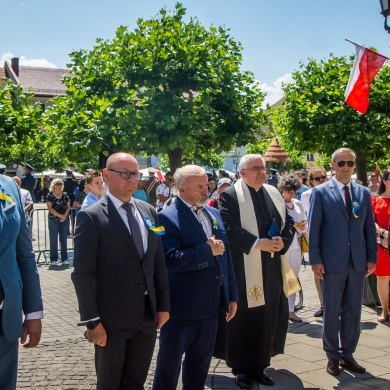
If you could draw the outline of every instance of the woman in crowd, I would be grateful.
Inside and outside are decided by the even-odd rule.
[[[378,320],[380,322],[386,322],[389,318],[389,313],[390,277],[390,265],[388,249],[388,236],[390,207],[390,171],[386,169],[383,173],[383,177],[380,183],[378,193],[372,196],[372,206],[375,219],[376,229],[378,240],[378,257],[375,272],[377,279],[377,285],[378,293],[382,308],[382,313]]]
[[[309,181],[310,189],[301,195],[301,201],[307,220],[309,220],[309,212],[312,189],[313,188],[327,181],[327,176],[324,168],[319,167],[315,167],[310,171],[309,176]],[[314,313],[314,317],[323,317],[323,300],[321,288],[320,283],[320,279],[314,276],[315,284],[320,303],[320,308]]]
[[[51,265],[62,265],[60,264],[68,265],[69,263],[67,259],[67,240],[69,225],[70,199],[66,192],[63,192],[64,184],[61,179],[54,179],[51,183],[49,192],[46,199],[46,204],[49,211],[48,225],[49,227],[50,251],[50,259]],[[58,238],[59,236],[61,251],[61,262],[58,258]]]
[[[283,197],[286,204],[288,214],[294,219],[294,227],[296,231],[294,239],[287,252],[286,255],[296,276],[298,276],[300,270],[302,259],[302,253],[299,238],[305,233],[306,223],[306,219],[303,207],[300,201],[294,198],[297,192],[301,187],[301,183],[295,175],[285,175],[280,179],[278,186],[279,190]],[[295,305],[296,293],[290,295],[288,299],[289,309],[289,317],[290,321],[298,322],[302,322],[302,319],[295,314]]]
[[[216,181],[214,177],[209,177],[208,182],[208,191],[209,199],[211,199],[218,196],[217,186]]]

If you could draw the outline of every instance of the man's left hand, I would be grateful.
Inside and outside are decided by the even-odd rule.
[[[168,321],[170,317],[169,312],[156,312],[156,328],[159,329]]]
[[[366,276],[368,276],[374,272],[376,267],[376,264],[374,263],[369,262],[368,261],[367,266]]]
[[[226,321],[228,322],[235,316],[237,309],[237,302],[233,301],[231,302],[229,302],[229,311],[226,316]]]
[[[36,347],[39,343],[41,337],[42,329],[42,324],[41,319],[32,319],[28,320],[25,320],[23,324],[23,333],[20,342],[23,346],[27,348],[31,348]],[[27,342],[27,338],[28,336],[28,340]]]

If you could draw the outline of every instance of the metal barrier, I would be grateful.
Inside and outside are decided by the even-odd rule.
[[[36,255],[36,262],[39,263],[42,255],[46,264],[49,264],[50,260],[49,258],[50,244],[48,222],[48,216],[49,212],[47,208],[35,208],[28,213],[28,221],[32,239],[34,252]],[[68,236],[67,245],[67,250],[73,252],[74,246],[73,240],[73,236],[74,217],[76,209],[72,208],[69,217],[70,219],[69,228],[72,234]]]

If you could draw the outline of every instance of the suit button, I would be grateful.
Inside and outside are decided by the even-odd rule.
[[[140,288],[144,288],[144,285],[142,284],[139,285]]]
[[[350,243],[347,244],[350,245]]]
[[[217,281],[219,279],[221,278],[218,276],[216,276]]]

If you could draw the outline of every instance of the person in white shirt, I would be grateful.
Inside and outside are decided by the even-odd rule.
[[[172,193],[173,181],[173,175],[169,170],[165,175],[165,181],[159,185],[156,189],[157,205],[157,211],[161,211],[163,207],[165,202],[168,200]]]
[[[309,183],[311,188],[305,192],[301,196],[301,202],[305,212],[306,218],[307,219],[309,218],[310,198],[311,200],[312,189],[317,186],[327,181],[326,171],[321,167],[317,167],[310,171],[309,176]],[[314,275],[314,279],[316,288],[320,303],[320,307],[314,314],[315,317],[323,317],[323,300],[322,293],[320,285],[320,279]]]

